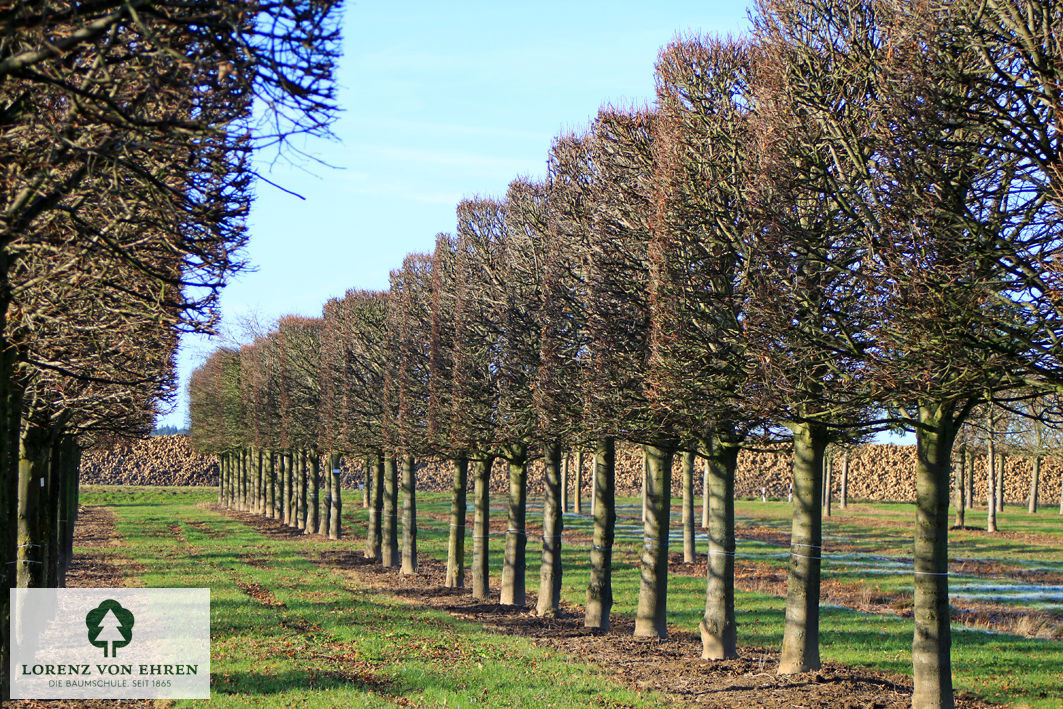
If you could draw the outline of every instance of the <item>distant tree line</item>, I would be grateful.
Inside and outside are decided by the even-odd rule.
[[[437,236],[432,254],[412,254],[392,273],[388,292],[353,291],[326,304],[321,318],[282,317],[277,330],[239,348],[215,351],[190,382],[192,437],[201,449],[223,455],[222,499],[310,528],[320,484],[318,461],[339,454],[367,459],[371,507],[366,556],[416,572],[415,457],[449,459],[454,475],[447,585],[465,585],[465,495],[471,466],[475,513],[471,576],[474,596],[488,596],[488,472],[497,460],[508,468],[509,488],[501,603],[525,602],[527,464],[542,459],[546,491],[538,613],[557,612],[561,577],[560,459],[564,449],[593,450],[595,510],[585,624],[605,631],[610,624],[615,441],[636,442],[645,450],[645,524],[635,635],[665,636],[671,461],[684,455],[684,475],[697,456],[706,460],[709,512],[707,596],[700,628],[707,660],[737,654],[734,600],[734,474],[739,449],[787,438],[793,445],[793,515],[781,674],[817,669],[824,453],[829,445],[895,426],[914,430],[917,441],[913,664],[917,707],[952,707],[947,537],[952,450],[963,425],[988,402],[1016,411],[1063,384],[1063,242],[1060,238],[1060,7],[1046,0],[755,0],[749,39],[681,38],[662,49],[656,67],[656,102],[630,111],[605,106],[584,130],[554,139],[544,180],[515,179],[501,198],[468,198],[457,205],[456,232]],[[1043,422],[1058,419],[1052,406],[1028,414]]]

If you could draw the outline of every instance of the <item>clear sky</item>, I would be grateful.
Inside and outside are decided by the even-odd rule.
[[[678,34],[741,34],[748,29],[746,1],[706,0],[498,2],[459,0],[451,3],[348,0],[344,23],[344,54],[339,69],[341,116],[333,129],[339,140],[309,143],[305,151],[334,168],[311,163],[263,165],[269,179],[305,197],[303,201],[260,183],[250,222],[250,244],[246,255],[255,269],[236,278],[221,296],[226,328],[235,331],[250,315],[266,322],[288,313],[319,316],[324,302],[353,288],[386,289],[390,270],[400,267],[405,253],[431,250],[437,232],[453,232],[455,203],[467,195],[500,196],[516,175],[542,177],[551,139],[562,132],[580,130],[604,103],[622,106],[653,101],[653,66],[659,50]],[[188,411],[184,389],[190,372],[219,342],[187,337],[180,352],[181,398],[175,411],[159,420],[160,425],[183,425]]]

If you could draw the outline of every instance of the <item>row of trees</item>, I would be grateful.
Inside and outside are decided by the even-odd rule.
[[[324,134],[334,111],[331,76],[338,49],[338,0],[268,0],[255,2],[151,0],[41,1],[6,3],[0,10],[0,377],[0,567],[0,626],[4,635],[0,663],[8,663],[9,588],[60,585],[72,542],[79,449],[117,435],[144,435],[175,392],[174,357],[179,333],[214,331],[218,291],[239,268],[254,174],[249,161],[254,149],[279,143],[296,133]],[[4,675],[0,698],[7,698],[8,678]]]
[[[516,179],[502,199],[471,198],[458,204],[456,235],[437,235],[434,253],[409,255],[384,293],[354,291],[325,305],[322,319],[283,319],[276,334],[223,357],[266,360],[269,348],[290,352],[211,409],[199,408],[204,392],[193,386],[193,435],[214,451],[297,446],[372,458],[374,501],[367,553],[375,556],[381,518],[394,525],[398,468],[402,467],[404,554],[415,554],[413,457],[435,456],[454,461],[454,495],[447,583],[462,585],[467,465],[474,479],[473,594],[487,595],[487,472],[496,458],[506,461],[510,484],[501,602],[524,603],[526,463],[543,458],[546,488],[538,612],[556,611],[561,574],[560,451],[568,445],[594,448],[596,510],[585,623],[604,630],[610,621],[614,441],[637,441],[646,453],[646,512],[636,636],[664,637],[671,468],[677,451],[707,459],[709,512],[707,597],[701,628],[705,658],[727,658],[738,652],[734,610],[734,471],[740,448],[785,436],[793,443],[793,521],[781,673],[801,672],[819,667],[818,635],[823,455],[828,444],[887,427],[914,429],[917,439],[913,657],[916,707],[952,707],[947,537],[952,446],[963,423],[986,400],[1011,407],[1063,382],[1059,217],[1059,48],[1052,37],[1063,28],[1056,4],[1034,0],[960,0],[910,3],[897,0],[757,0],[750,40],[679,39],[662,50],[656,68],[657,101],[651,108],[602,108],[585,132],[558,136],[550,149],[545,180]]]

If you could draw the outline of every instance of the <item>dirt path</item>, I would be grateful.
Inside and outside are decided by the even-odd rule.
[[[386,569],[364,558],[360,549],[351,550],[315,536],[311,539],[321,542],[307,551],[307,558],[351,577],[357,583],[411,604],[435,608],[498,633],[521,635],[532,638],[535,645],[554,648],[601,668],[608,675],[636,690],[655,689],[682,703],[707,707],[736,707],[774,709],[798,707],[844,709],[862,707],[898,708],[911,706],[911,679],[903,676],[889,676],[863,669],[827,663],[820,672],[784,677],[773,673],[778,661],[777,649],[742,647],[742,658],[722,662],[701,661],[701,640],[692,632],[671,627],[668,641],[634,639],[632,620],[613,615],[613,629],[608,634],[597,634],[583,627],[583,608],[565,604],[559,618],[539,618],[534,614],[535,596],[530,593],[525,608],[509,607],[472,598],[469,590],[444,588],[445,564],[422,554],[417,575],[403,577],[396,569]],[[246,522],[268,536],[291,537],[297,535],[274,521],[244,513],[225,511],[229,515]],[[956,705],[967,709],[990,706],[961,694]],[[493,596],[497,598],[497,579],[493,579]]]

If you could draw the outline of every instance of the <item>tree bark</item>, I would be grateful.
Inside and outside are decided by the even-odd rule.
[[[527,467],[523,447],[514,447],[508,460],[509,478],[508,520],[501,583],[500,605],[524,606],[526,601],[526,515]]]
[[[1005,499],[1005,471],[1006,455],[1002,452],[998,454],[997,469],[997,482],[996,486],[997,512],[1003,512]]]
[[[995,456],[993,440],[991,436],[988,441],[987,462],[986,475],[987,473],[987,531],[993,533],[997,532],[996,516],[997,508],[996,501],[995,476]]]
[[[824,512],[827,517],[831,517],[832,489],[832,456],[829,451],[825,451],[823,458],[823,498]]]
[[[306,515],[305,530],[307,534],[313,534],[319,532],[320,522],[320,457],[317,452],[311,451],[305,454],[307,464],[309,488]]]
[[[417,559],[416,498],[416,467],[414,457],[406,454],[402,459],[401,467],[402,517],[403,526],[402,531],[401,574],[406,575],[416,574],[418,568]]]
[[[264,514],[265,506],[265,496],[264,473],[265,475],[263,452],[261,449],[255,449],[255,467],[254,471],[255,479],[255,495],[254,512],[261,515]]]
[[[643,445],[646,463],[644,493],[647,502],[644,506],[644,537],[641,558],[641,577],[634,635],[638,637],[667,638],[666,616],[667,600],[668,537],[671,494],[671,471],[674,447]]]
[[[543,516],[543,526],[542,551],[537,611],[538,616],[555,616],[559,610],[562,576],[562,546],[563,516],[560,503],[561,451],[560,443],[544,444],[544,458],[545,496]]]
[[[643,446],[642,467],[641,494],[641,522],[645,525],[647,517],[647,482],[649,465],[648,456]]]
[[[449,588],[464,588],[465,561],[464,556],[467,498],[468,459],[461,455],[452,460],[453,473],[452,482],[450,520],[447,567],[445,581],[445,586]]]
[[[369,509],[369,519],[366,543],[366,548],[364,554],[365,558],[377,561],[382,560],[382,523],[383,501],[384,465],[382,455],[376,454],[369,459],[371,465],[370,469],[371,473],[372,505]]]
[[[1042,456],[1039,454],[1033,457],[1032,466],[1031,480],[1028,498],[1028,513],[1035,514],[1038,506],[1039,484]]]
[[[15,586],[19,588],[39,588],[44,586],[47,560],[47,530],[41,519],[43,510],[46,479],[51,447],[47,432],[35,426],[24,424],[19,443],[17,516],[16,525],[17,536],[16,571]]]
[[[224,465],[224,454],[218,454],[218,470],[219,474],[218,489],[218,503],[219,507],[223,507],[225,504],[225,488]]]
[[[583,477],[582,472],[583,468],[584,456],[582,450],[578,450],[577,453],[576,467],[574,479],[574,510],[575,514],[582,514],[582,489]]]
[[[968,471],[966,482],[966,507],[973,510],[974,504],[974,466],[975,458],[974,451],[965,447],[966,467]]]
[[[330,486],[331,493],[330,498],[330,509],[328,535],[330,539],[340,539],[342,535],[342,501],[340,469],[340,454],[333,454],[330,460],[329,468]]]
[[[570,471],[571,451],[569,450],[564,453],[562,474],[561,475],[561,496],[562,512],[569,512],[569,494],[568,489],[570,477]]]
[[[487,599],[490,593],[489,576],[490,491],[489,486],[490,473],[495,457],[488,455],[483,455],[473,460],[474,480],[474,504],[475,508],[472,579],[473,583],[473,598]]]
[[[321,512],[317,529],[317,533],[323,536],[327,536],[329,531],[331,515],[332,477],[331,471],[333,458],[332,454],[326,454],[318,458],[325,463],[321,470],[321,481],[322,497]]]
[[[383,532],[382,549],[382,563],[384,567],[400,567],[400,553],[398,537],[397,511],[398,481],[398,465],[394,456],[387,455],[384,462],[384,501],[382,517]]]
[[[277,501],[277,477],[276,460],[277,456],[273,450],[267,450],[268,489],[267,494],[267,499],[268,517],[275,520],[278,516]]]
[[[683,555],[685,564],[693,564],[696,559],[694,530],[695,521],[693,491],[693,474],[695,463],[694,453],[685,451],[682,455],[682,497]]]
[[[964,490],[964,483],[966,471],[966,457],[961,452],[959,466],[954,466],[956,470],[955,483],[955,505],[956,509],[955,526],[960,529],[963,529],[965,521]]]
[[[64,516],[66,523],[64,527],[61,543],[63,561],[61,567],[59,583],[65,588],[66,575],[73,557],[74,530],[76,525],[78,513],[79,477],[81,450],[73,436],[67,436],[64,441],[64,458],[66,462],[66,470],[64,478]]]
[[[842,467],[840,483],[840,491],[839,504],[841,509],[845,510],[848,506],[848,486],[849,464],[849,452],[847,448],[842,454]]]
[[[298,529],[302,531],[307,531],[308,513],[309,462],[309,457],[306,450],[300,450],[298,453],[298,487],[297,508],[296,512]]]
[[[283,454],[284,468],[284,506],[283,515],[285,524],[290,527],[294,526],[294,516],[293,509],[295,497],[293,487],[295,479],[295,474],[293,468],[294,460],[294,456],[292,452],[288,451]]]
[[[362,499],[363,509],[369,509],[373,503],[371,497],[372,480],[374,475],[375,458],[371,457],[365,457],[365,467],[363,473],[364,477]]]
[[[710,519],[708,538],[706,602],[702,621],[699,626],[703,647],[703,659],[719,660],[737,657],[737,639],[734,600],[734,558],[735,546],[734,523],[734,494],[735,472],[739,450],[739,446],[714,439],[708,457],[710,472],[708,494],[710,498]]]
[[[917,490],[914,556],[914,610],[915,622],[912,651],[914,675],[913,706],[921,708],[951,708],[953,704],[950,649],[951,645],[948,582],[948,525],[949,463],[955,430],[952,405],[940,404],[934,406],[919,406],[919,426],[916,431],[917,447],[916,482]]]
[[[826,430],[822,425],[809,423],[794,423],[789,426],[793,432],[793,513],[783,643],[778,674],[793,674],[821,668],[818,636],[819,622],[820,568],[822,536],[821,502],[822,462],[827,440]]]
[[[610,614],[613,601],[611,579],[611,565],[615,526],[615,444],[612,438],[599,439],[596,446],[594,467],[595,503],[593,507],[594,523],[590,574],[585,611],[585,626],[602,632],[610,630]]]
[[[709,525],[710,517],[710,509],[708,489],[709,487],[709,476],[710,474],[708,461],[706,460],[703,466],[703,484],[702,507],[702,513],[701,528],[707,530]]]

